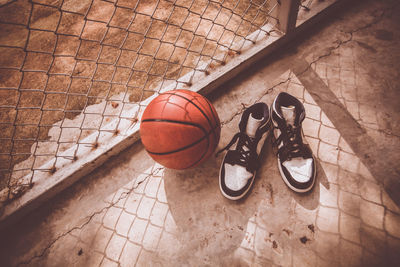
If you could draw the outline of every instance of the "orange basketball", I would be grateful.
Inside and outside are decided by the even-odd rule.
[[[199,94],[188,90],[173,90],[161,94],[151,101],[145,110],[141,119],[140,132],[142,142],[147,151],[153,159],[165,167],[173,169],[186,169],[200,164],[213,153],[219,141],[220,135],[220,121],[216,112],[212,105],[206,98]]]

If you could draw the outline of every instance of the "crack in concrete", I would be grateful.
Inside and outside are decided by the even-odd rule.
[[[400,138],[400,135],[394,133],[389,130],[381,129],[378,128],[378,129],[371,127],[372,126],[363,125],[363,127],[369,130],[375,131],[383,134],[389,136],[397,138]],[[362,123],[362,120],[361,121]]]
[[[380,15],[372,21],[362,26],[350,31],[338,30],[341,32],[349,35],[348,39],[342,40],[338,39],[333,42],[338,44],[333,47],[329,47],[329,51],[325,54],[319,56],[310,63],[308,65],[306,68],[298,73],[297,76],[300,76],[309,70],[312,66],[314,64],[324,58],[331,56],[333,52],[338,49],[342,46],[348,43],[353,41],[353,34],[355,33],[371,27],[379,23],[384,17],[384,15],[398,5],[398,3],[388,8],[382,9]],[[232,116],[227,120],[222,122],[220,126],[224,126],[232,121],[238,116],[242,114],[246,108],[256,103],[262,99],[266,95],[272,92],[275,88],[292,80],[290,73],[287,79],[276,84],[264,91],[264,93],[254,101],[250,103],[246,104],[241,102],[242,107]],[[331,104],[336,104],[335,102]]]
[[[264,93],[262,94],[249,104],[241,103],[242,107],[234,114],[230,118],[226,120],[221,123],[221,126],[223,126],[229,123],[235,119],[235,117],[243,113],[244,111],[245,110],[252,105],[258,102],[266,95],[270,93],[277,87],[288,82],[291,79],[289,74],[289,77],[285,80],[278,83],[264,91]]]
[[[155,169],[149,174],[140,181],[139,181],[130,189],[129,190],[122,193],[121,194],[117,200],[109,205],[104,207],[88,216],[86,221],[79,226],[76,226],[63,233],[56,238],[52,241],[42,250],[40,254],[37,254],[25,261],[20,262],[15,266],[28,265],[31,263],[31,262],[44,256],[47,251],[59,240],[75,230],[83,229],[86,225],[88,225],[93,218],[97,215],[102,213],[110,208],[114,206],[122,200],[128,197],[132,191],[133,192],[136,189],[151,176],[155,175],[164,168],[160,167]]]

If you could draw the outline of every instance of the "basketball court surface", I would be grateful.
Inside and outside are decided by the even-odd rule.
[[[400,213],[398,192],[385,189],[382,184],[395,184],[399,178],[400,142],[399,78],[400,62],[400,5],[393,1],[362,1],[336,18],[332,18],[291,46],[240,74],[209,97],[216,109],[222,122],[221,139],[217,149],[224,147],[237,131],[241,114],[246,107],[261,101],[270,105],[279,92],[288,92],[304,103],[307,115],[302,127],[314,155],[318,159],[316,185],[308,194],[297,194],[288,188],[280,177],[276,155],[269,140],[264,147],[261,167],[258,171],[254,186],[245,199],[236,202],[225,199],[219,191],[218,174],[222,158],[213,156],[200,166],[189,170],[177,171],[164,168],[151,160],[140,143],[135,144],[31,214],[2,235],[0,258],[8,266],[267,266],[400,266]]]

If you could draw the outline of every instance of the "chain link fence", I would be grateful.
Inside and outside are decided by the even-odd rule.
[[[0,85],[0,200],[3,204],[19,196],[34,185],[35,174],[48,172],[51,180],[51,174],[58,171],[57,161],[71,162],[77,159],[79,149],[89,147],[93,150],[99,146],[99,138],[103,135],[119,136],[121,123],[128,120],[132,126],[137,122],[139,111],[145,107],[142,101],[169,85],[175,88],[190,88],[194,74],[208,75],[242,52],[246,43],[254,43],[258,36],[250,35],[256,31],[271,34],[263,29],[264,25],[276,26],[278,21],[274,14],[278,3],[273,0],[121,0],[29,0],[10,1],[2,0],[0,4]],[[95,138],[87,142],[87,137],[94,134]],[[184,81],[179,78],[189,75]]]

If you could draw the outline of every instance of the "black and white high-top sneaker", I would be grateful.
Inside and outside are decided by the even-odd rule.
[[[271,116],[274,128],[275,145],[278,147],[278,166],[282,177],[285,183],[293,190],[297,192],[306,192],[312,189],[315,181],[316,169],[315,160],[308,145],[303,143],[303,139],[302,123],[305,117],[305,110],[303,104],[296,98],[287,93],[281,92],[275,99],[271,108]]]
[[[217,154],[227,149],[228,151],[225,156],[220,169],[219,183],[222,194],[227,198],[233,200],[237,200],[245,196],[251,187],[254,181],[257,168],[259,167],[259,155],[267,137],[270,129],[271,123],[268,106],[264,103],[257,103],[246,109],[241,118],[239,125],[239,132],[235,135],[227,146],[219,151]],[[237,142],[236,148],[233,150],[229,150],[230,147]]]

